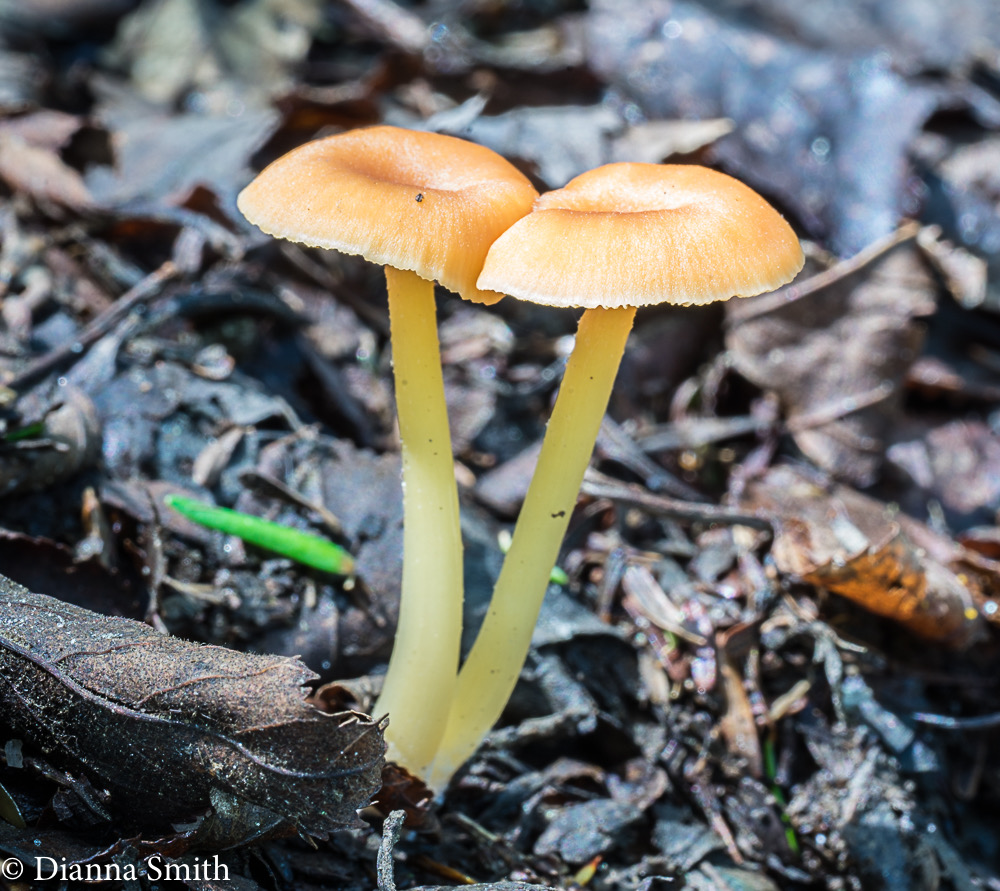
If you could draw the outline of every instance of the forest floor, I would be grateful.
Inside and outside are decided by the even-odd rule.
[[[610,160],[700,163],[740,177],[778,207],[803,239],[807,268],[779,294],[703,307],[640,311],[574,517],[518,689],[487,744],[438,800],[394,771],[360,826],[317,839],[242,840],[222,853],[230,877],[188,876],[187,888],[342,889],[533,885],[603,889],[1000,889],[1000,672],[1000,23],[993,0],[780,3],[562,1],[399,4],[386,0],[48,0],[0,3],[0,572],[26,588],[105,615],[137,619],[171,635],[252,653],[299,657],[317,677],[317,705],[370,710],[392,645],[401,574],[402,511],[384,277],[371,263],[267,238],[241,218],[234,197],[269,160],[316,136],[380,122],[447,133],[485,144],[512,160],[543,191]],[[477,307],[439,290],[440,335],[466,542],[467,644],[485,607],[571,342],[578,314],[508,301]],[[0,862],[48,856],[59,864],[199,862],[198,813],[158,823],[141,798],[117,802],[80,761],[65,761],[0,712]],[[332,537],[356,558],[354,581],[312,570],[186,520],[163,504],[175,492]],[[405,810],[403,830],[377,863],[385,816]],[[0,639],[0,678],[8,687],[19,629]],[[0,886],[23,890],[33,881],[0,869]]]

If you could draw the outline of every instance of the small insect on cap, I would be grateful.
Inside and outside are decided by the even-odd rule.
[[[494,242],[477,285],[542,305],[615,308],[663,303],[700,304],[766,292],[790,281],[804,264],[800,243],[789,225],[761,196],[740,182],[724,174],[698,166],[619,163],[602,166],[575,178],[561,189],[545,193],[536,200],[533,210]]]
[[[490,245],[506,229],[530,210],[537,193],[524,175],[492,150],[454,137],[385,126],[354,130],[305,144],[274,161],[238,196],[238,208],[248,219],[268,234],[300,243],[360,255],[375,263],[413,272],[477,302],[493,303],[503,295],[478,289],[475,283]]]

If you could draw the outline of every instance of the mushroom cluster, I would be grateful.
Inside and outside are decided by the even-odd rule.
[[[698,304],[767,292],[789,281],[804,264],[800,246],[789,224],[755,192],[731,177],[697,166],[620,163],[597,168],[542,196],[507,161],[487,149],[451,137],[380,127],[333,136],[301,147],[270,165],[239,197],[240,210],[268,234],[361,255],[386,265],[404,484],[404,564],[398,634],[377,711],[388,711],[390,755],[440,790],[473,752],[502,712],[524,663],[541,604],[609,398],[637,307],[657,303]],[[536,467],[486,617],[470,653],[458,671],[462,594],[462,557],[457,498],[435,324],[433,280],[469,299],[490,304],[503,294],[550,306],[585,308]]]

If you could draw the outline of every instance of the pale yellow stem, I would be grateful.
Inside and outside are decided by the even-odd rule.
[[[634,316],[633,308],[587,310],[581,319],[576,340],[547,429],[537,465],[483,623],[473,647],[461,669],[445,732],[428,779],[432,788],[443,789],[452,775],[474,752],[499,717],[517,681],[528,652],[533,631],[548,584],[610,396]]]
[[[463,596],[462,547],[457,490],[444,393],[436,318],[433,284],[410,272],[386,267],[397,408],[401,442],[404,497],[404,534],[402,588],[397,633],[381,696],[373,709],[376,715],[389,713],[390,722],[386,735],[389,757],[421,776],[425,775],[442,735],[456,683],[460,646]]]

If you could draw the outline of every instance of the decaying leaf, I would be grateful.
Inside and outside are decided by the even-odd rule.
[[[0,716],[10,730],[90,776],[136,823],[192,817],[212,806],[223,822],[238,827],[227,840],[228,844],[246,838],[254,824],[289,824],[298,830],[318,835],[356,820],[355,812],[378,788],[384,748],[380,726],[360,713],[325,714],[304,702],[303,686],[313,675],[296,659],[245,654],[220,647],[199,645],[160,634],[139,622],[103,616],[30,591],[0,576]]]
[[[923,638],[961,648],[982,632],[982,621],[973,596],[960,576],[913,543],[913,538],[883,504],[844,486],[825,487],[821,482],[790,466],[772,467],[763,478],[748,485],[743,498],[744,505],[765,512],[775,523],[775,538],[772,551],[778,569],[850,599],[873,613],[895,620]],[[909,519],[907,530],[921,525]]]
[[[96,203],[106,206],[122,206],[132,202],[160,207],[182,205],[199,186],[207,187],[235,217],[235,195],[248,179],[247,160],[270,137],[277,115],[269,110],[248,109],[237,117],[195,114],[169,115],[134,102],[109,87],[96,115],[113,135],[115,167],[95,166],[88,171],[84,181]]]
[[[770,27],[789,31],[806,46],[823,45],[847,54],[877,51],[889,53],[895,70],[911,72],[953,68],[957,70],[974,63],[975,48],[985,42],[995,46],[1000,38],[1000,20],[993,5],[972,0],[959,0],[946,6],[932,0],[902,0],[896,3],[874,4],[861,3],[847,7],[838,0],[814,0],[807,4],[777,0],[754,5],[755,15]]]
[[[778,394],[796,445],[823,469],[857,485],[872,484],[881,465],[886,439],[899,413],[902,382],[922,340],[922,328],[913,320],[934,311],[935,284],[915,245],[916,227],[909,227],[850,260],[773,294],[729,303],[727,343],[739,372],[757,385]]]
[[[925,255],[938,272],[952,297],[966,308],[973,309],[986,303],[989,277],[988,264],[984,259],[962,247],[951,243],[942,237],[941,226],[927,226],[922,229],[918,237],[918,242]]]

